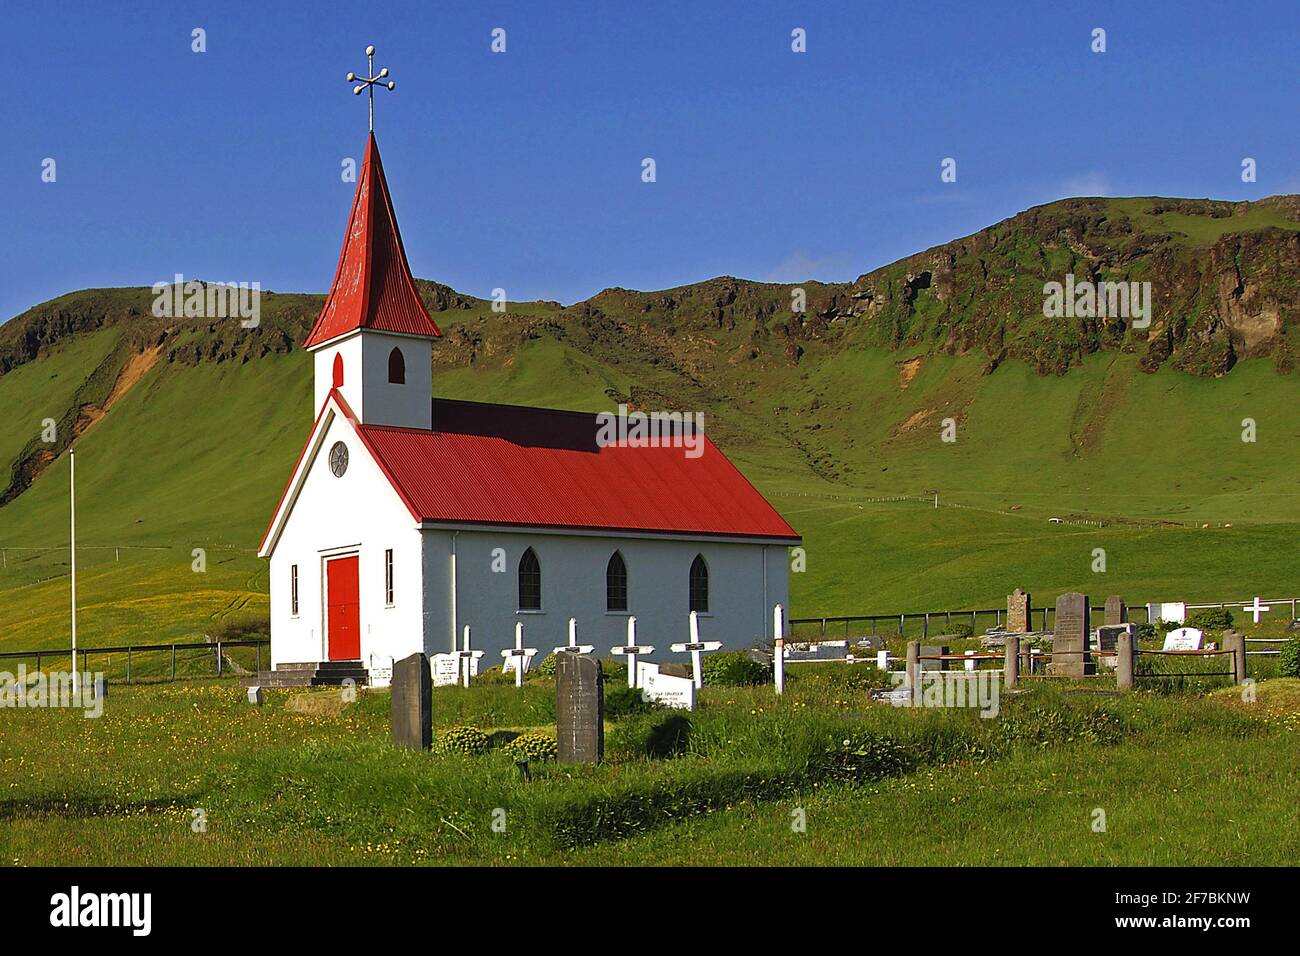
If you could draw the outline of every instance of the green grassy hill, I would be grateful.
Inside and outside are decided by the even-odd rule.
[[[627,400],[642,408],[703,410],[707,430],[806,537],[807,572],[792,576],[794,615],[995,606],[1017,585],[1046,600],[1067,588],[1144,600],[1243,598],[1300,591],[1294,543],[1300,512],[1300,381],[1290,371],[1300,289],[1300,229],[1295,196],[1248,204],[1156,199],[1072,200],[1043,207],[844,284],[805,283],[807,312],[791,312],[793,287],[722,278],[663,292],[608,290],[578,304],[512,303],[504,315],[443,285],[420,283],[445,337],[435,350],[434,388],[442,396],[596,410]],[[66,640],[67,447],[77,449],[81,633],[86,644],[201,637],[265,620],[265,568],[253,553],[313,418],[309,356],[297,348],[321,304],[318,295],[264,295],[261,327],[153,319],[149,290],[87,290],[44,303],[0,328],[0,646],[61,646]],[[1044,319],[1041,284],[1066,272],[1152,280],[1157,308],[1150,330],[1119,321]],[[60,423],[56,443],[40,441],[46,418]],[[1094,548],[1106,549],[1106,574],[1092,572]],[[1257,442],[1240,440],[1245,418],[1256,421]],[[207,552],[206,572],[191,571],[196,547]],[[941,441],[945,418],[955,421],[957,441]]]

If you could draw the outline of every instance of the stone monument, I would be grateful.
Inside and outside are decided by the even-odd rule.
[[[1018,588],[1007,598],[1007,611],[1006,632],[1011,633],[1027,633],[1030,629],[1029,625],[1031,612],[1030,605],[1030,594]]]
[[[420,652],[394,663],[391,687],[391,728],[392,742],[399,747],[427,750],[432,746],[432,685],[430,668],[427,658]]]
[[[1104,624],[1108,626],[1119,625],[1127,623],[1127,608],[1121,595],[1111,595],[1106,599]]]
[[[1051,672],[1055,675],[1080,678],[1095,673],[1095,666],[1089,648],[1091,630],[1089,600],[1086,595],[1076,592],[1069,592],[1059,596],[1056,603]]]
[[[588,655],[565,650],[556,654],[556,736],[558,747],[558,761],[562,763],[599,763],[603,758],[604,741],[603,674],[598,660]]]

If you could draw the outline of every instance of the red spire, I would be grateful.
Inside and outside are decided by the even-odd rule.
[[[349,223],[335,277],[325,304],[304,346],[310,348],[361,328],[428,337],[441,337],[441,332],[428,314],[416,290],[399,233],[374,134],[369,137]]]

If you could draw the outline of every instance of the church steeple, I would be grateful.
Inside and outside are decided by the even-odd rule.
[[[364,329],[425,338],[441,337],[441,332],[430,317],[417,292],[401,240],[375,137],[370,133],[341,254],[331,291],[304,347],[312,351],[340,337]]]

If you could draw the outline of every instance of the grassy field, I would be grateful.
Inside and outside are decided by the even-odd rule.
[[[1210,601],[1289,596],[1298,587],[1292,542],[1300,510],[1292,476],[1300,465],[1300,380],[1278,376],[1265,363],[1245,363],[1224,380],[1199,379],[1173,371],[1141,376],[1128,355],[1100,355],[1062,378],[1041,378],[1013,362],[982,378],[973,359],[928,357],[904,389],[898,386],[901,356],[864,350],[830,360],[780,390],[757,388],[742,406],[705,409],[725,448],[804,536],[808,570],[791,576],[794,616],[998,606],[1017,585],[1050,602],[1060,591],[1079,589],[1099,599],[1116,592],[1134,603],[1156,600]],[[308,365],[298,354],[250,362],[180,368],[160,363],[78,442],[79,561],[86,645],[171,638],[200,640],[219,626],[265,622],[267,576],[253,553],[310,422]],[[66,639],[67,455],[0,512],[0,648],[43,647]],[[552,341],[527,346],[527,362],[498,368],[454,370],[437,381],[439,394],[595,408],[608,406],[606,390],[626,387],[626,374]],[[800,407],[802,424],[763,430],[756,423]],[[940,421],[958,419],[958,443],[939,441]],[[1258,421],[1259,443],[1240,442],[1240,420]],[[206,572],[191,571],[196,547],[206,552]],[[1049,524],[1053,515],[1103,524]],[[1105,550],[1106,572],[1093,570],[1097,548]],[[7,418],[0,431],[38,426]],[[896,495],[917,496],[904,502],[871,500]],[[938,489],[940,507],[921,493]],[[840,474],[819,473],[828,460]]]
[[[780,700],[769,688],[705,687],[698,711],[688,714],[610,712],[605,765],[575,767],[533,762],[528,782],[499,747],[477,756],[400,751],[388,743],[388,693],[367,691],[351,704],[337,691],[271,692],[264,708],[251,708],[229,682],[178,683],[146,688],[113,687],[101,718],[85,720],[79,711],[7,710],[0,726],[0,860],[7,864],[525,864],[529,865],[794,864],[1291,864],[1300,848],[1290,809],[1290,782],[1300,770],[1300,681],[1264,680],[1249,705],[1233,687],[1197,694],[1097,695],[1097,687],[1032,681],[987,720],[970,711],[901,709],[866,701],[866,688],[881,677],[859,666],[819,665],[795,673]],[[435,737],[458,725],[476,725],[500,743],[527,729],[554,732],[554,689],[538,677],[519,691],[505,685],[438,689],[434,696]],[[1105,832],[1094,830],[1095,810],[1105,813]]]

